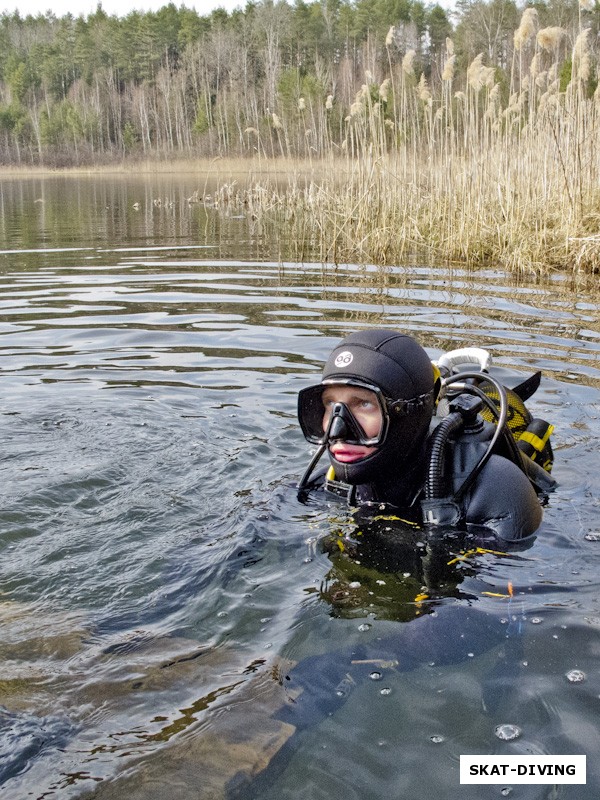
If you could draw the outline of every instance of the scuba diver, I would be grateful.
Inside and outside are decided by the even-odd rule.
[[[532,539],[542,520],[542,502],[556,484],[550,474],[553,458],[549,437],[554,427],[542,420],[533,419],[523,403],[538,387],[542,373],[537,373],[513,389],[508,389],[489,373],[490,359],[488,352],[473,347],[451,352],[433,363],[421,345],[412,337],[390,329],[372,329],[351,334],[334,349],[325,365],[320,383],[299,391],[298,414],[304,437],[318,448],[298,487],[301,501],[315,488],[345,498],[352,507],[400,510],[405,519],[431,526],[468,529],[483,526],[504,542],[521,542]],[[331,467],[314,474],[317,462],[327,449]],[[477,368],[456,372],[457,366],[477,364]]]
[[[304,437],[317,449],[297,488],[301,502],[317,491],[346,501],[349,513],[329,519],[329,531],[318,543],[332,565],[317,590],[324,612],[334,619],[363,621],[355,630],[342,624],[314,653],[305,625],[298,626],[299,634],[285,649],[274,673],[286,700],[272,715],[295,732],[256,778],[235,790],[234,797],[278,796],[276,781],[284,774],[293,751],[312,739],[314,728],[327,719],[329,732],[335,729],[333,717],[358,686],[423,667],[445,668],[485,654],[490,664],[481,682],[482,713],[493,715],[509,700],[523,663],[522,616],[512,605],[513,586],[495,563],[504,558],[503,570],[518,567],[521,551],[531,546],[542,518],[541,499],[555,484],[549,473],[552,463],[551,424],[533,419],[523,403],[539,386],[539,373],[510,390],[489,373],[490,357],[477,347],[449,353],[433,363],[421,345],[410,336],[388,329],[370,329],[351,334],[332,350],[319,383],[299,391],[298,414]],[[316,469],[326,450],[331,465]]]

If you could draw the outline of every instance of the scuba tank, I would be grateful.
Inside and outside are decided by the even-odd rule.
[[[539,388],[542,373],[538,371],[512,389],[503,386],[506,396],[506,401],[508,405],[506,423],[519,449],[547,472],[551,472],[553,461],[553,454],[550,437],[555,427],[541,418],[533,418],[524,402]],[[481,389],[493,402],[499,413],[502,399],[501,393],[491,378],[486,381],[492,361],[491,354],[482,348],[468,347],[455,350],[441,356],[434,364],[439,370],[446,387],[454,382],[459,380],[458,376],[451,378],[459,366],[469,364],[477,365],[480,372],[486,374],[480,376]],[[480,412],[486,422],[495,422],[499,416],[494,410],[484,406]]]
[[[525,403],[538,388],[542,377],[542,372],[536,372],[513,389],[504,388],[508,405],[506,423],[519,449],[533,461],[540,465],[547,473],[551,472],[554,458],[550,441],[554,426],[545,420],[532,417]],[[487,375],[492,364],[492,356],[480,347],[464,347],[442,355],[435,363],[446,386],[458,380],[458,376],[451,379],[458,367],[473,364],[479,367],[478,371]],[[501,393],[491,380],[483,381],[482,391],[492,400],[499,412],[501,403]],[[495,422],[497,415],[487,407],[481,409],[481,415],[486,422]]]
[[[537,373],[512,390],[505,387],[488,372],[491,362],[491,355],[481,348],[464,348],[443,355],[433,366],[439,370],[441,385],[438,415],[443,418],[430,436],[429,457],[424,499],[421,503],[424,521],[431,524],[456,525],[461,518],[461,502],[494,452],[506,457],[525,473],[540,496],[556,486],[549,474],[553,459],[549,438],[554,427],[543,420],[533,419],[522,400],[532,395],[539,384],[542,373]],[[480,368],[476,371],[454,371],[463,364],[473,364]]]

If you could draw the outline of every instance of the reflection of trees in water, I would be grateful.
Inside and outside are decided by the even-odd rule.
[[[414,265],[387,267],[320,264],[308,231],[299,230],[289,239],[289,226],[278,226],[276,219],[255,218],[248,208],[227,204],[216,171],[213,177],[168,175],[147,177],[69,176],[3,181],[0,190],[0,249],[107,247],[103,263],[133,265],[137,271],[155,271],[165,275],[192,260],[204,263],[227,261],[257,261],[251,274],[243,264],[243,284],[260,293],[245,304],[232,303],[226,313],[243,314],[249,322],[269,326],[272,312],[307,310],[311,316],[306,320],[299,317],[297,324],[336,338],[358,327],[387,325],[415,335],[427,347],[439,351],[472,344],[488,347],[497,363],[522,368],[535,356],[538,367],[561,376],[577,371],[580,380],[595,386],[600,379],[597,368],[600,323],[596,313],[597,287],[582,276],[577,286],[567,279],[544,284],[517,280],[500,271]],[[153,254],[151,265],[142,248],[198,245],[198,250]],[[11,268],[31,270],[31,255],[11,253]],[[82,263],[88,254],[60,255],[60,265]],[[199,310],[192,297],[185,301],[185,311]],[[122,245],[142,250],[117,252],[109,248]],[[219,280],[202,291],[220,293]],[[193,294],[195,286],[181,286],[178,291]],[[135,307],[154,308],[140,297]],[[240,274],[240,269],[233,265],[230,274]],[[268,303],[259,301],[267,291]]]
[[[534,354],[539,360],[539,366],[562,376],[578,370],[580,380],[591,385],[600,385],[600,374],[596,367],[598,354],[595,342],[600,336],[600,320],[595,312],[598,292],[597,282],[582,278],[576,292],[567,280],[545,285],[534,281],[516,280],[503,272],[469,271],[462,269],[416,267],[386,268],[331,268],[322,276],[323,298],[331,302],[334,314],[349,332],[355,327],[384,325],[399,329],[416,336],[425,347],[445,351],[468,345],[483,346],[490,350],[495,360],[507,366],[521,367]]]
[[[266,259],[271,255],[279,256],[279,237],[275,224],[260,223],[249,215],[228,209],[217,210],[218,200],[215,191],[215,178],[200,173],[140,177],[104,175],[27,178],[23,180],[3,180],[0,189],[0,248],[67,247],[77,245],[135,246],[146,247],[171,245],[211,245],[205,255],[210,258],[239,258],[239,244],[244,243],[246,259],[252,255]]]

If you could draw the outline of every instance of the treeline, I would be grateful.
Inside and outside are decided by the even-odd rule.
[[[388,103],[391,121],[393,100],[381,87],[387,79],[391,90],[410,73],[416,92],[428,92],[434,105],[448,89],[447,70],[451,61],[453,92],[466,88],[474,59],[494,77],[492,83],[509,98],[534,72],[531,63],[541,48],[528,49],[516,39],[523,11],[513,0],[461,0],[452,19],[442,7],[417,0],[297,0],[293,3],[262,0],[230,14],[221,9],[205,16],[170,3],[156,12],[133,12],[122,18],[107,15],[100,6],[89,17],[5,14],[0,17],[0,163],[60,166],[104,163],[122,157],[171,158],[181,156],[249,155],[306,157],[349,146],[349,128],[358,98],[371,91],[384,117]],[[538,0],[530,4],[536,28],[554,36],[551,61],[564,88],[570,81],[576,39],[587,28],[588,94],[595,92],[600,3],[596,0]],[[390,123],[389,135],[397,144],[419,127],[411,124],[405,131]],[[513,85],[517,73],[521,85]]]

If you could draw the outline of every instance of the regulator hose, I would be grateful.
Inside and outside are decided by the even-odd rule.
[[[463,418],[459,412],[453,412],[444,418],[431,435],[429,446],[429,462],[425,487],[425,496],[426,500],[447,498],[447,488],[445,484],[445,472],[444,468],[446,445],[451,435],[463,427]]]
[[[454,386],[456,394],[464,392],[476,395],[491,408],[493,404],[477,385],[464,382],[471,380],[486,381],[492,384],[498,393],[500,407],[499,412],[494,405],[494,414],[497,416],[496,427],[485,452],[453,496],[455,502],[459,501],[472,485],[491,456],[499,440],[503,437],[513,461],[525,472],[521,454],[507,426],[509,407],[507,394],[504,386],[488,373],[476,372],[463,372],[444,378],[443,385],[452,392]],[[448,496],[444,482],[444,470],[445,448],[450,435],[464,425],[463,416],[458,412],[451,412],[440,424],[432,435],[430,450],[431,455],[428,470],[425,494],[427,500],[444,498]]]
[[[320,459],[327,448],[327,444],[322,444],[316,451],[298,485],[298,498],[302,499],[306,492],[306,487],[310,477]]]
[[[508,427],[505,425],[502,429],[502,434],[510,456],[512,461],[525,472],[527,472],[523,465],[523,454]],[[496,420],[495,424],[499,426],[499,412],[497,407],[493,401],[478,387],[472,384],[465,384],[463,390],[480,398],[484,403]]]

